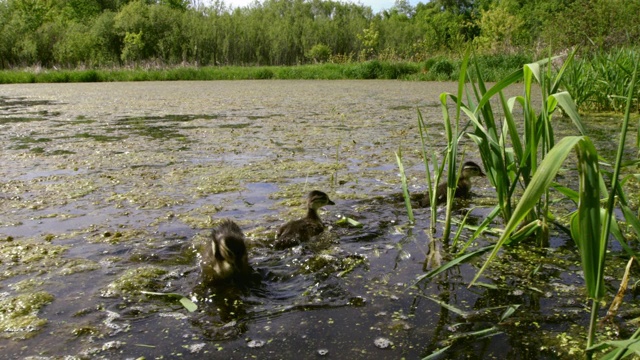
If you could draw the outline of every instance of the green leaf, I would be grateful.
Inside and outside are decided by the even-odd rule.
[[[586,133],[584,126],[578,113],[577,107],[570,94],[566,92],[555,93],[550,96],[554,97],[558,104],[571,119],[581,135],[585,135]]]
[[[196,304],[189,299],[185,297],[183,297],[180,299],[180,303],[190,312],[195,312],[197,309],[198,308]]]
[[[354,227],[363,227],[363,224],[349,217],[342,216],[336,223],[338,225],[348,225]]]
[[[171,298],[179,298],[179,302],[190,312],[193,312],[197,310],[197,305],[194,303],[189,299],[183,295],[176,293],[165,293],[145,291],[139,291],[143,294],[161,296],[165,296]]]
[[[599,189],[600,177],[597,152],[591,142],[586,138],[577,145],[578,162],[578,168],[580,176],[579,197],[577,216],[577,223],[572,222],[572,236],[578,236],[574,239],[579,245],[585,281],[589,295],[593,299],[600,299],[604,293],[604,286],[602,286],[604,271],[601,267],[604,263],[607,236],[601,236],[601,225],[603,217],[600,204],[600,193]],[[575,231],[574,226],[578,226]]]

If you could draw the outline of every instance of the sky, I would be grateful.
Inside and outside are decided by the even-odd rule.
[[[374,14],[379,12],[383,10],[388,10],[394,6],[395,0],[340,0],[340,1],[356,3],[367,6],[371,7]],[[223,0],[225,5],[230,6],[233,8],[246,6],[254,1],[252,0]],[[420,1],[418,0],[409,0],[409,2],[413,7]],[[211,0],[205,0],[204,3],[208,4],[212,2]],[[427,2],[424,0],[422,0],[422,2]]]

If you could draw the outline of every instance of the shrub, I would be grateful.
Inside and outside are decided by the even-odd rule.
[[[317,63],[323,63],[327,61],[330,57],[332,53],[331,48],[324,44],[320,43],[313,46],[305,55],[308,58],[312,60]]]
[[[451,75],[454,71],[454,66],[449,60],[443,59],[438,61],[430,68],[430,72],[437,76],[441,76],[443,75],[448,77],[452,76]]]

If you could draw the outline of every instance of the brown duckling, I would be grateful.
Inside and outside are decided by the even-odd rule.
[[[247,249],[242,231],[236,223],[226,218],[223,222],[212,231],[211,241],[207,241],[201,249],[200,253],[201,257],[200,264],[204,283],[209,284],[218,284],[235,280],[242,282],[249,277],[251,271],[249,266]]]
[[[457,198],[469,198],[472,184],[471,183],[471,178],[475,176],[485,176],[480,166],[471,161],[467,161],[463,165],[454,196]],[[447,198],[447,182],[442,182],[437,186],[436,193],[437,205],[446,202]],[[426,207],[430,205],[430,199],[427,193],[420,202],[421,207]]]
[[[288,222],[280,227],[277,232],[277,237],[274,245],[278,250],[295,246],[302,242],[307,241],[312,237],[321,234],[324,230],[324,225],[317,212],[318,209],[326,205],[334,205],[335,203],[331,201],[327,194],[321,191],[315,190],[309,193],[307,197],[307,214],[304,218]]]

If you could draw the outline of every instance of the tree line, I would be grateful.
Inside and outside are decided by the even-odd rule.
[[[231,8],[221,0],[206,4],[198,0],[0,0],[0,68],[34,66],[76,68],[152,64],[163,66],[180,64],[197,65],[288,65],[318,62],[348,62],[375,59],[387,61],[422,61],[439,54],[456,54],[471,43],[479,53],[523,53],[556,51],[579,45],[585,48],[604,48],[639,45],[640,31],[636,18],[640,10],[640,0],[434,0],[412,6],[405,0],[397,0],[392,8],[375,14],[369,6],[333,0],[271,0],[257,1],[245,7]]]

